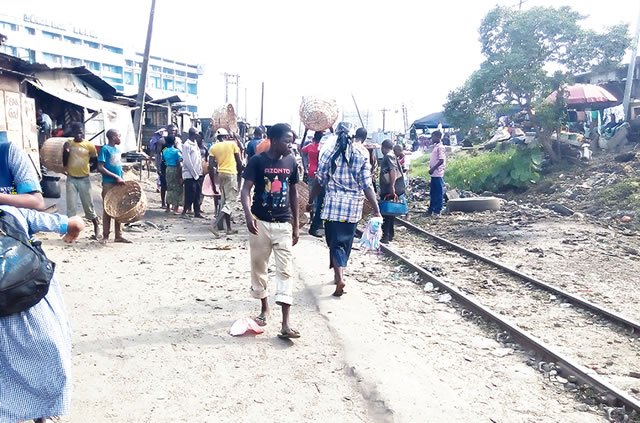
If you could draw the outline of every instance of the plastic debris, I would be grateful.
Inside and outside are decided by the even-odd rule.
[[[245,317],[238,320],[234,322],[229,331],[230,335],[235,336],[242,336],[248,332],[252,332],[256,334],[260,334],[265,331],[251,318]]]
[[[438,302],[442,303],[446,303],[451,301],[452,297],[450,294],[446,293],[441,295],[438,297]]]

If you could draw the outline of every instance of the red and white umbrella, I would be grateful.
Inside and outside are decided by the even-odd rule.
[[[617,98],[605,89],[599,86],[591,84],[575,84],[564,88],[567,94],[567,104],[573,106],[594,106],[608,105],[618,102]],[[546,98],[546,102],[555,102],[557,97],[557,92],[554,92]]]

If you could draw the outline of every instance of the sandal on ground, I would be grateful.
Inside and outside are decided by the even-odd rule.
[[[340,297],[345,294],[346,294],[346,290],[345,292],[344,289],[346,285],[345,283],[337,284],[336,282],[336,289],[334,293],[332,295],[335,297]]]
[[[289,328],[289,329],[285,331],[286,330],[281,331],[278,335],[278,338],[283,339],[291,339],[300,338],[300,333],[297,331],[293,329]]]
[[[252,319],[261,327],[266,326],[267,322],[267,316],[269,315],[265,314],[262,313]]]

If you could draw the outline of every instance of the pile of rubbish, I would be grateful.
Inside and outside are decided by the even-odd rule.
[[[408,202],[428,201],[430,192],[430,182],[424,178],[420,177],[411,177],[408,183],[406,196]],[[460,190],[451,187],[445,183],[445,202],[449,199],[464,198],[477,197],[478,195],[470,191]],[[494,197],[496,195],[492,193],[487,193]]]

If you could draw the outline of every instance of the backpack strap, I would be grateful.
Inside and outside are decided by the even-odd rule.
[[[9,236],[16,239],[25,244],[30,244],[31,242],[29,237],[24,229],[22,225],[14,215],[3,210],[0,210],[0,230]]]

